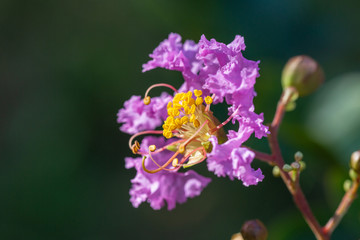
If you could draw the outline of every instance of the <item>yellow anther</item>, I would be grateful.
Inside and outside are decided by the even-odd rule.
[[[205,98],[206,105],[207,103],[208,105],[212,103],[213,101],[213,100],[210,96],[208,96],[206,97]]]
[[[180,118],[176,118],[175,121],[176,126],[177,124],[177,128],[180,128],[182,124],[182,122]]]
[[[136,142],[131,146],[131,151],[132,149],[133,154],[137,154],[138,150],[140,149],[140,145],[138,141],[134,141]]]
[[[146,96],[143,100],[143,101],[145,105],[149,105],[151,103],[151,99],[150,96]]]
[[[175,167],[177,167],[178,163],[178,159],[176,157],[172,162],[172,166]]]
[[[190,118],[190,122],[194,122],[196,119],[196,118],[195,114],[192,114]]]
[[[195,96],[198,97],[202,95],[202,91],[200,90],[195,89],[194,92]]]
[[[179,101],[183,100],[183,98],[185,94],[186,93],[178,93],[174,96],[173,101],[174,103],[178,103]]]
[[[179,109],[183,106],[182,105],[178,103],[174,103],[173,106],[174,104],[173,108],[175,109]]]
[[[164,137],[168,138],[168,139],[172,137],[172,132],[168,130],[164,130],[163,133]]]
[[[177,127],[175,123],[172,123],[170,124],[168,129],[171,130],[171,131],[176,129]]]
[[[189,114],[194,114],[195,112],[196,106],[193,104],[190,109],[189,112]]]
[[[189,90],[186,94],[186,97],[191,98],[193,93],[190,91]]]
[[[150,151],[153,152],[156,150],[156,146],[154,145],[150,145],[149,148]]]
[[[178,116],[180,113],[178,109],[173,108],[173,116]]]
[[[180,113],[178,109],[174,108],[169,108],[168,111],[168,115],[174,117],[179,115]]]
[[[197,97],[195,103],[197,105],[199,105],[203,103],[203,98],[201,97]]]
[[[193,123],[196,128],[197,128],[201,125],[200,124],[199,120],[195,119]]]
[[[187,106],[185,106],[184,109],[185,114],[190,114],[190,108]]]
[[[140,149],[140,145],[138,141],[135,141],[135,146],[139,149]]]
[[[181,104],[184,109],[188,106],[187,102],[186,101],[182,101],[182,103]]]
[[[169,124],[173,122],[174,120],[175,119],[171,116],[170,117],[169,115],[165,121],[166,124]]]
[[[185,146],[182,144],[181,144],[178,149],[179,153],[182,154],[185,152]]]
[[[196,101],[192,98],[189,98],[189,100],[187,102],[189,106],[193,105],[195,102]]]
[[[167,109],[171,108],[172,106],[172,102],[169,102],[167,105]]]
[[[169,125],[167,124],[163,124],[162,127],[164,129],[168,129],[169,127]]]
[[[183,116],[181,119],[181,123],[184,124],[185,124],[190,121],[189,120],[188,116]]]

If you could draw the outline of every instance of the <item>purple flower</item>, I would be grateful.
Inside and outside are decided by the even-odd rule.
[[[148,201],[153,209],[160,209],[167,203],[168,209],[173,209],[177,203],[184,203],[187,198],[197,196],[210,181],[193,171],[179,172],[182,167],[187,168],[206,160],[209,171],[220,177],[228,176],[231,180],[236,179],[241,180],[245,186],[255,185],[264,178],[260,169],[255,170],[250,166],[256,154],[242,145],[253,133],[257,139],[269,135],[268,127],[263,125],[263,114],[256,114],[252,99],[256,96],[254,85],[259,74],[258,61],[247,60],[241,53],[245,50],[244,37],[238,36],[229,44],[220,43],[213,39],[209,40],[203,35],[198,43],[187,41],[182,45],[180,35],[172,33],[149,55],[152,59],[147,63],[143,65],[143,72],[159,67],[171,70],[180,71],[184,78],[184,84],[178,89],[163,83],[155,86],[169,87],[176,92],[173,97],[163,93],[160,97],[149,98],[149,91],[156,85],[151,86],[145,94],[144,102],[138,97],[132,97],[118,113],[118,122],[123,124],[121,130],[128,133],[135,134],[129,141],[129,145],[133,152],[142,156],[141,158],[126,158],[126,168],[136,168],[137,174],[133,180],[130,192],[132,204],[136,207],[143,202]],[[228,111],[229,118],[221,124],[215,115],[210,109],[210,105],[225,102],[229,105]],[[153,134],[161,134],[166,138],[145,137],[140,145],[134,138],[148,133]],[[230,123],[239,123],[239,130],[225,133],[223,126]],[[162,130],[154,130],[162,124]]]
[[[134,207],[138,207],[143,202],[147,201],[153,209],[157,210],[163,207],[167,203],[168,210],[175,208],[176,203],[182,203],[186,202],[187,198],[192,198],[201,194],[202,189],[206,187],[211,180],[198,174],[194,171],[191,170],[184,173],[163,171],[153,174],[145,172],[141,164],[143,158],[126,158],[126,167],[129,168],[135,167],[137,171],[135,178],[131,180],[132,185],[130,192],[131,197],[130,200]],[[170,140],[165,141],[164,138],[145,137],[141,145],[141,150],[146,151],[150,144],[155,144],[160,147],[166,145]],[[156,161],[160,164],[162,164],[173,155],[173,152],[166,150],[156,155]],[[152,162],[148,160],[147,165],[148,168],[154,168],[157,166]]]

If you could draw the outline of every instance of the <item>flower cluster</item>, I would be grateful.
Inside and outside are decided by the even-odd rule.
[[[130,138],[129,145],[133,153],[142,156],[137,158],[126,158],[126,168],[135,168],[137,172],[136,176],[132,181],[132,187],[130,191],[131,201],[134,207],[138,207],[142,202],[148,201],[153,209],[161,209],[166,203],[169,210],[174,208],[176,204],[185,202],[187,198],[199,195],[204,187],[210,182],[209,178],[201,176],[192,170],[181,172],[180,168],[188,168],[206,160],[208,169],[218,176],[240,179],[245,186],[255,185],[264,178],[260,169],[255,170],[250,166],[256,154],[242,145],[254,133],[256,138],[262,138],[269,133],[268,128],[263,125],[263,114],[258,115],[254,111],[253,99],[255,96],[254,85],[259,73],[258,62],[249,60],[243,57],[242,52],[245,48],[243,37],[237,35],[231,44],[218,43],[215,39],[207,40],[203,35],[198,43],[188,40],[182,45],[180,35],[173,33],[159,45],[150,56],[152,60],[142,66],[144,72],[158,67],[181,72],[185,81],[179,89],[165,83],[155,84],[147,90],[143,99],[139,96],[134,96],[124,103],[124,108],[120,109],[118,115],[118,122],[123,124],[120,129],[124,132],[134,135]],[[217,119],[211,109],[211,105],[223,102],[229,105],[228,109],[229,117],[222,123]],[[166,92],[157,97],[150,98],[149,93],[153,87],[168,87],[174,92],[173,97]],[[237,131],[230,130],[227,135],[222,127],[229,123],[238,123],[239,127]],[[160,136],[144,136],[140,144],[135,138],[145,135],[160,135]],[[161,126],[163,130],[155,130]]]

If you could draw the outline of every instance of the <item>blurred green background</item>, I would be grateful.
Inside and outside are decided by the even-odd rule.
[[[129,136],[120,132],[116,119],[116,112],[131,95],[142,95],[149,85],[159,82],[169,82],[179,87],[182,80],[180,73],[158,69],[142,74],[141,65],[149,60],[148,54],[171,32],[178,32],[185,39],[199,40],[202,34],[226,43],[231,42],[236,34],[244,35],[247,48],[244,54],[248,59],[260,60],[261,75],[256,84],[256,112],[264,112],[266,123],[271,121],[281,91],[280,78],[282,67],[291,56],[306,53],[320,62],[327,77],[326,84],[314,94],[299,100],[296,111],[288,113],[280,130],[280,143],[285,157],[289,163],[298,149],[304,153],[307,169],[302,175],[301,183],[312,207],[321,224],[325,224],[334,211],[343,194],[342,184],[347,177],[349,156],[360,147],[360,14],[360,2],[356,0],[330,1],[311,0],[301,1],[269,0],[196,1],[138,0],[38,1],[0,0],[0,239],[229,239],[232,234],[239,231],[243,222],[249,219],[260,218],[268,228],[270,240],[294,239],[314,239],[281,180],[272,177],[271,168],[256,160],[254,166],[262,169],[266,177],[258,186],[246,188],[240,182],[218,177],[206,171],[206,164],[194,168],[213,180],[200,196],[189,200],[172,211],[153,211],[146,202],[136,209],[129,202],[130,181],[135,175],[135,171],[124,169],[124,156],[131,156],[127,143]],[[335,232],[333,239],[358,239],[360,235],[360,202],[358,198]],[[269,152],[266,140],[251,140],[247,145]]]

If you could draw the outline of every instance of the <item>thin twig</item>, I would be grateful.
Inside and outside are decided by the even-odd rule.
[[[356,197],[358,188],[359,188],[360,176],[358,176],[356,180],[353,183],[350,189],[346,192],[341,201],[333,216],[331,217],[327,223],[323,228],[323,232],[327,234],[327,235],[331,235],[348,210],[352,203]]]

